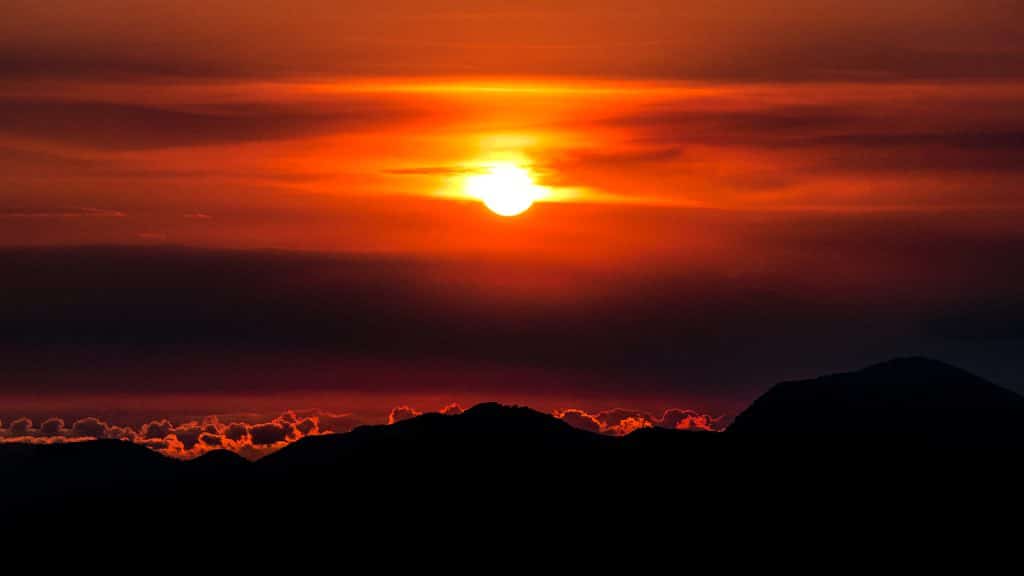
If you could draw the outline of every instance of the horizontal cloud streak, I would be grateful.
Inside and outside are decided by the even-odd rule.
[[[125,213],[117,210],[97,208],[73,208],[69,209],[54,209],[50,210],[32,209],[0,209],[0,219],[7,218],[25,218],[29,219],[44,218],[85,218],[89,217],[112,218],[122,218],[127,216]]]
[[[447,390],[505,399],[512,393],[593,393],[621,397],[642,388],[658,403],[704,405],[713,382],[716,397],[735,397],[737,405],[772,381],[892,355],[907,345],[922,353],[949,355],[955,346],[1014,339],[1006,345],[1019,346],[1019,334],[1005,320],[1024,315],[1019,254],[1024,243],[1012,214],[994,222],[989,214],[923,220],[905,215],[795,216],[716,215],[671,213],[676,226],[709,242],[721,233],[736,243],[715,246],[714,259],[689,258],[685,268],[664,270],[654,278],[642,267],[609,272],[499,258],[454,260],[152,248],[101,248],[0,250],[6,297],[1,303],[0,392],[4,397],[88,394],[284,393],[290,391],[385,392],[399,398]],[[1020,369],[1020,355],[1007,353],[980,362],[973,347],[950,359],[989,375],[993,367],[1010,375]],[[547,287],[571,286],[571,299],[547,301],[558,294]],[[180,362],[191,363],[190,378],[175,377]],[[1013,387],[1015,381],[997,373],[988,377]],[[148,383],[144,392],[133,385],[142,378]]]
[[[557,148],[541,159],[543,181],[548,185],[587,188],[635,202],[731,209],[860,209],[957,207],[962,209],[997,206],[1019,209],[1024,206],[1018,184],[1024,171],[1024,120],[1018,112],[1024,89],[1020,83],[982,85],[913,83],[869,86],[861,84],[824,84],[784,87],[715,87],[706,92],[684,90],[640,103],[624,103],[602,117],[578,118],[574,129],[606,136]]]
[[[413,111],[392,102],[349,98],[330,101],[294,103],[278,102],[236,102],[229,104],[208,104],[190,107],[159,107],[117,102],[46,99],[31,100],[0,99],[0,135],[62,142],[89,148],[121,150],[232,144],[304,138],[355,130],[378,129],[391,123],[411,118]]]
[[[496,0],[448,0],[427,6],[411,0],[392,2],[384,12],[373,2],[312,0],[293,11],[273,2],[216,3],[189,0],[157,5],[123,1],[80,0],[73,12],[26,0],[11,0],[0,28],[0,74],[6,77],[75,76],[135,77],[160,75],[174,77],[370,75],[539,74],[661,77],[694,79],[795,81],[826,78],[853,78],[871,81],[912,78],[1019,77],[1024,59],[1012,23],[1021,20],[1019,3],[1003,0],[929,0],[838,2],[796,0],[782,4],[765,0],[731,0],[712,3],[648,0],[643,2],[563,0],[509,6]]]

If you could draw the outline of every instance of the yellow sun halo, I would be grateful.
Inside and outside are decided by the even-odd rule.
[[[466,190],[469,195],[480,200],[493,212],[502,216],[516,216],[526,211],[539,196],[539,188],[534,182],[529,172],[522,167],[512,164],[497,164],[488,166],[484,172],[466,177]]]

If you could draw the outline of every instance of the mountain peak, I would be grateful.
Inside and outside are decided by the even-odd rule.
[[[934,437],[1018,437],[1024,430],[1024,398],[955,366],[924,357],[901,357],[867,367],[858,371],[830,375],[808,380],[784,382],[776,385],[737,417],[727,431],[743,433],[907,434]]]
[[[224,449],[218,449],[207,452],[189,461],[194,466],[217,467],[246,465],[250,462],[235,452]]]
[[[983,379],[955,366],[935,359],[923,356],[901,356],[863,368],[860,372],[867,372],[875,374],[886,373],[898,373],[908,377],[940,377],[972,379],[978,381],[983,381]]]
[[[464,411],[464,414],[479,413],[499,413],[505,411],[513,410],[521,407],[515,406],[511,406],[491,401],[493,402],[485,402],[477,404]]]

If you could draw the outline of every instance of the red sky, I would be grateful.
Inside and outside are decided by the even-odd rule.
[[[143,2],[75,0],[57,6],[18,0],[7,3],[0,27],[0,257],[5,265],[2,395],[4,426],[18,416],[78,418],[97,414],[119,424],[255,410],[270,417],[287,408],[354,412],[379,421],[396,405],[420,403],[420,410],[496,398],[552,409],[630,407],[657,414],[672,406],[730,415],[776,380],[852,368],[897,354],[927,353],[1020,388],[1024,281],[1019,269],[1024,161],[1024,51],[1018,39],[1024,9],[1013,1],[723,2],[387,2]],[[466,180],[495,161],[520,166],[542,187],[545,196],[521,217],[500,219],[466,194]]]

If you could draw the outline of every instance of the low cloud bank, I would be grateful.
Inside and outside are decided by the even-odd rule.
[[[621,409],[614,409],[591,413],[575,408],[553,411],[554,416],[575,427],[598,433],[621,436],[642,428],[658,427],[681,430],[706,431],[718,431],[721,418],[687,409],[672,408],[667,410],[659,417],[645,412]]]
[[[213,450],[226,449],[250,459],[256,459],[308,436],[347,432],[361,425],[374,423],[361,421],[350,413],[335,413],[317,410],[298,411],[288,410],[269,420],[256,422],[233,421],[226,422],[216,415],[176,424],[166,419],[155,419],[136,428],[115,425],[95,417],[88,417],[68,422],[58,416],[35,422],[28,418],[19,418],[6,423],[0,422],[0,443],[25,443],[48,444],[99,439],[112,439],[135,442],[171,457],[184,459],[193,458]],[[659,427],[686,430],[716,431],[719,419],[696,411],[672,408],[658,417],[644,412],[620,409],[614,409],[591,413],[575,408],[552,411],[554,416],[575,427],[598,433],[621,436],[642,428]],[[391,424],[421,415],[421,411],[406,405],[393,407],[386,421]],[[464,411],[458,403],[451,403],[437,410],[440,414],[457,415]]]

